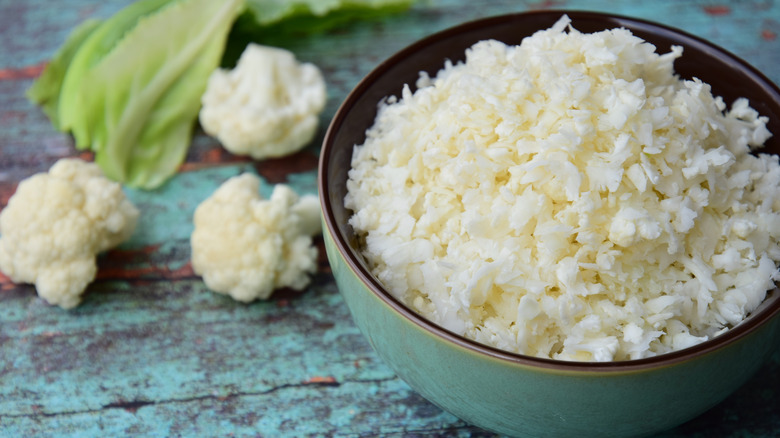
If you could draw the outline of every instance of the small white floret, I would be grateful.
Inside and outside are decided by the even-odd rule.
[[[227,150],[237,155],[248,155],[255,159],[285,156],[299,150],[308,144],[315,135],[319,122],[318,118],[326,102],[326,84],[320,71],[314,64],[298,62],[293,54],[287,50],[249,43],[233,70],[219,69],[212,73],[203,96],[199,120],[205,132],[217,138]]]
[[[309,284],[311,275],[316,271],[317,249],[312,242],[312,236],[321,233],[319,203],[315,195],[298,196],[289,186],[281,184],[275,186],[270,199],[263,199],[259,193],[260,179],[255,174],[246,173],[227,180],[207,199],[197,207],[194,217],[194,229],[191,236],[192,264],[195,273],[202,276],[207,286],[213,291],[229,295],[236,300],[245,302],[269,298],[274,290],[285,287],[300,290]]]

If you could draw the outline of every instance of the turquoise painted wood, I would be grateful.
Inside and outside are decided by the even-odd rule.
[[[613,0],[510,1],[422,0],[408,12],[378,20],[354,23],[323,34],[307,36],[267,36],[260,42],[285,47],[322,68],[330,89],[318,138],[304,151],[283,159],[255,162],[226,154],[216,141],[198,132],[181,173],[164,188],[153,192],[127,191],[144,214],[132,240],[101,257],[98,277],[79,308],[67,312],[38,300],[33,288],[0,278],[0,437],[209,436],[493,436],[434,407],[402,382],[383,364],[357,330],[337,289],[321,247],[320,270],[306,292],[278,291],[269,301],[245,305],[209,291],[189,267],[189,236],[194,208],[227,178],[245,171],[258,172],[267,184],[262,190],[269,194],[273,183],[287,182],[300,192],[314,193],[319,140],[341,101],[363,76],[386,57],[423,36],[474,18],[540,8],[562,8],[607,11],[661,22],[715,42],[753,64],[776,83],[780,83],[780,3],[763,0],[633,2]],[[130,2],[126,0],[0,0],[0,205],[5,205],[20,179],[47,168],[60,157],[78,155],[71,138],[52,129],[42,112],[27,101],[23,93],[74,25],[88,17],[106,17]],[[745,386],[710,411],[660,437],[773,437],[780,433],[780,353]]]

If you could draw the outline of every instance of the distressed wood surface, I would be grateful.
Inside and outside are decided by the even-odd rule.
[[[98,279],[89,288],[82,305],[71,312],[46,305],[29,285],[15,285],[0,275],[0,437],[67,436],[492,436],[445,413],[416,394],[379,360],[353,324],[332,279],[324,256],[310,288],[304,292],[278,291],[269,301],[245,305],[208,291],[189,265],[193,209],[227,178],[245,171],[258,172],[265,181],[265,195],[275,183],[286,182],[302,193],[316,193],[315,178],[319,144],[330,119],[351,88],[379,62],[413,41],[439,30],[480,17],[540,8],[560,8],[606,11],[648,19],[677,27],[721,45],[754,65],[776,83],[780,82],[780,3],[766,0],[736,1],[515,1],[421,0],[411,11],[379,20],[355,23],[315,36],[269,36],[259,42],[285,47],[322,68],[330,89],[318,137],[305,151],[283,159],[254,162],[225,153],[216,141],[198,132],[181,173],[162,189],[151,192],[127,190],[143,215],[132,240],[100,257]],[[5,205],[20,179],[47,169],[58,158],[77,155],[70,137],[54,131],[41,111],[26,100],[23,94],[71,29],[86,17],[106,17],[128,3],[124,0],[0,0],[0,205]],[[742,388],[714,409],[660,437],[765,437],[780,436],[780,352]]]

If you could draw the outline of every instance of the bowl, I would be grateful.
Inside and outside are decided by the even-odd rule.
[[[746,96],[757,111],[769,118],[768,128],[777,135],[768,141],[764,152],[780,153],[780,90],[768,79],[739,58],[699,38],[665,26],[633,18],[578,11],[542,11],[494,17],[470,22],[432,35],[396,53],[369,73],[346,98],[331,122],[322,146],[318,179],[326,250],[335,280],[357,326],[381,359],[416,391],[436,405],[470,423],[498,433],[516,436],[596,437],[649,435],[679,425],[712,407],[738,388],[769,358],[780,342],[780,292],[774,288],[760,307],[743,322],[719,337],[689,348],[651,358],[603,363],[554,361],[515,354],[488,347],[452,333],[426,320],[390,295],[369,270],[348,222],[351,212],[344,208],[347,175],[354,145],[364,143],[366,130],[373,124],[379,101],[387,96],[400,95],[404,83],[412,87],[421,70],[434,76],[447,60],[464,60],[464,50],[478,41],[493,38],[514,45],[537,30],[549,28],[566,12],[576,29],[588,33],[622,26],[655,45],[659,53],[669,52],[671,44],[684,46],[684,56],[675,62],[675,70],[683,78],[697,77],[713,86],[713,94],[722,96],[728,104],[738,97]]]

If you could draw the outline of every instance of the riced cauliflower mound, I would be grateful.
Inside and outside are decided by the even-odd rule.
[[[623,28],[586,35],[575,30],[565,15],[558,23],[512,47],[496,41],[482,41],[467,50],[465,63],[447,64],[433,79],[422,73],[415,93],[405,86],[401,98],[384,102],[364,144],[355,147],[344,204],[355,213],[349,222],[363,242],[363,252],[375,275],[393,294],[422,315],[449,330],[488,345],[526,355],[572,361],[611,361],[649,357],[696,345],[738,324],[760,304],[777,279],[780,256],[780,168],[777,155],[749,153],[770,137],[765,120],[741,98],[729,108],[699,80],[682,80],[673,73],[673,61],[683,54],[679,46],[664,54]]]

